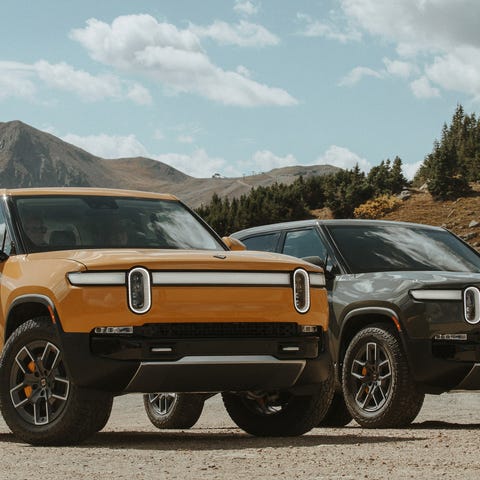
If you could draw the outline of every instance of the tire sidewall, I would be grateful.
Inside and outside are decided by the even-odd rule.
[[[399,359],[400,347],[399,342],[394,334],[388,329],[376,327],[368,327],[358,333],[352,340],[347,350],[344,361],[342,376],[343,391],[346,405],[353,417],[358,421],[368,423],[382,421],[383,418],[388,417],[389,413],[394,406],[398,390],[399,380],[399,368],[398,363]],[[356,402],[355,397],[357,393],[356,388],[356,383],[352,377],[351,373],[352,363],[362,349],[366,347],[367,343],[376,343],[378,347],[384,351],[390,363],[391,373],[391,384],[387,394],[387,398],[385,402],[378,410],[371,412],[362,409]]]

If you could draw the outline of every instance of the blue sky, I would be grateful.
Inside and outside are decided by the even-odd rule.
[[[226,176],[239,176],[290,165],[331,164],[350,169],[357,162],[364,171],[386,159],[401,156],[407,176],[411,177],[460,102],[468,113],[478,111],[480,96],[480,2],[476,0],[168,0],[41,1],[3,0],[0,21],[0,121],[20,120],[105,158],[145,156],[163,161],[192,176],[208,177],[217,172]]]

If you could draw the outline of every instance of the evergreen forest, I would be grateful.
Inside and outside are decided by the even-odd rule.
[[[320,176],[298,177],[291,185],[277,184],[266,187],[253,188],[249,193],[233,199],[222,198],[214,194],[209,204],[200,206],[196,211],[203,218],[222,236],[243,229],[259,225],[313,218],[312,211],[326,207],[330,209],[335,218],[353,218],[356,208],[374,199],[397,194],[410,185],[402,171],[402,160],[397,155],[393,160],[387,159],[371,169],[367,175],[356,165],[352,170],[341,170],[334,174]],[[480,180],[480,121],[474,114],[466,115],[462,106],[458,105],[450,125],[444,124],[440,140],[435,140],[432,152],[426,156],[413,181],[414,186],[426,185],[434,199],[441,200],[456,198],[470,193],[470,182]]]

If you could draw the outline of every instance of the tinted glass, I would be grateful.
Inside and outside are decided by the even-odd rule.
[[[306,229],[304,230],[287,232],[282,253],[297,257],[317,256],[324,260],[326,256],[326,249],[315,229]]]
[[[90,248],[156,248],[224,250],[211,234],[183,205],[176,201],[138,198],[91,196],[46,196],[44,197],[26,197],[14,199],[21,225],[21,234],[29,252],[67,249]]]
[[[261,235],[248,238],[242,239],[241,240],[246,246],[248,250],[256,250],[270,252],[275,252],[280,234],[281,233],[272,233],[274,234]]]
[[[329,231],[352,272],[356,273],[382,271],[439,271],[480,272],[480,256],[447,231],[418,228],[403,226],[327,226]]]

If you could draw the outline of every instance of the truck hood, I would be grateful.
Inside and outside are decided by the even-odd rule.
[[[167,250],[158,250],[112,249],[110,250],[84,250],[76,251],[72,250],[40,253],[36,254],[37,258],[43,257],[51,259],[66,259],[80,263],[88,270],[110,271],[115,270],[128,270],[134,267],[142,267],[152,270],[202,270],[257,271],[291,271],[299,266],[313,273],[321,273],[322,269],[299,259],[285,255],[263,252],[246,251],[236,252],[231,251]]]

